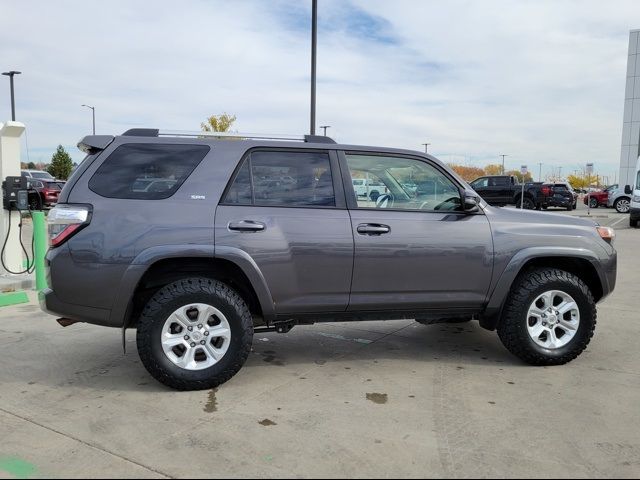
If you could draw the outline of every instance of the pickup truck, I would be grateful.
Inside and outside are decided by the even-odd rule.
[[[529,182],[524,184],[524,198],[521,202],[523,192],[522,185],[518,181],[517,177],[513,176],[504,175],[502,176],[484,176],[478,178],[471,183],[472,188],[489,204],[498,206],[511,205],[519,206],[522,204],[524,209],[541,209],[546,203],[550,192],[548,187],[543,186],[542,182]]]

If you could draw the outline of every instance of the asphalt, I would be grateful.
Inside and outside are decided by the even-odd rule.
[[[476,323],[426,326],[410,321],[399,321],[326,324],[295,328],[288,334],[258,334],[248,362],[235,378],[213,391],[179,393],[162,387],[147,374],[137,358],[134,331],[127,334],[127,354],[123,356],[119,331],[79,324],[63,329],[34,303],[0,308],[0,351],[3,355],[0,377],[0,478],[75,477],[390,477],[537,477],[546,478],[589,477],[628,478],[640,476],[640,366],[638,307],[640,260],[637,250],[640,231],[626,228],[629,217],[598,209],[600,224],[618,223],[619,277],[616,292],[599,306],[598,326],[592,343],[580,357],[566,366],[543,368],[528,367],[504,350],[495,333],[482,330]]]

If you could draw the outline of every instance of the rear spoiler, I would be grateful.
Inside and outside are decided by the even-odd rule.
[[[115,137],[110,135],[89,135],[80,140],[80,142],[76,145],[79,149],[89,155],[97,153],[103,150],[108,147]]]

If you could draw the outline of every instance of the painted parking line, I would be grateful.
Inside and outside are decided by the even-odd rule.
[[[624,220],[628,219],[624,216],[614,222],[609,225],[612,227],[623,221]]]

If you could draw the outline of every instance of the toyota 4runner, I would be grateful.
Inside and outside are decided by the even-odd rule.
[[[87,136],[78,145],[88,155],[64,187],[49,217],[48,286],[39,296],[43,310],[59,316],[61,325],[82,322],[137,331],[138,352],[145,367],[159,382],[181,390],[212,388],[230,379],[248,359],[254,331],[288,332],[294,325],[328,321],[410,319],[426,324],[478,320],[482,328],[496,330],[507,350],[531,365],[558,365],[574,359],[587,347],[596,326],[596,304],[613,291],[617,275],[613,230],[576,217],[488,206],[463,180],[433,156],[413,151],[337,144],[328,137],[307,136],[297,141],[242,138],[224,139],[218,134],[166,135],[152,129],[135,129],[118,136]],[[387,191],[374,200],[356,195],[352,179],[366,177],[383,183]]]

